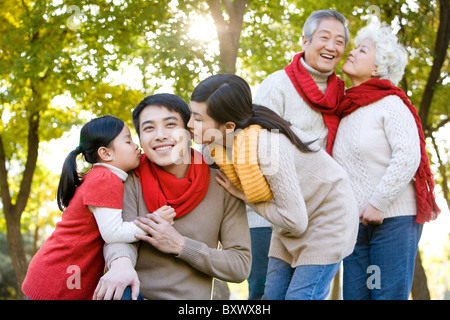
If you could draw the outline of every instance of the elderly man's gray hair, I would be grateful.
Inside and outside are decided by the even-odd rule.
[[[313,34],[316,30],[321,20],[327,18],[331,18],[335,19],[339,21],[343,24],[345,31],[345,44],[347,44],[350,38],[350,34],[347,25],[347,21],[345,17],[340,13],[335,11],[329,10],[319,10],[312,13],[308,18],[305,23],[303,27],[303,36],[307,36],[308,42],[311,42]]]

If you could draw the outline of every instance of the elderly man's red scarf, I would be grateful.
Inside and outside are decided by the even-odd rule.
[[[185,177],[180,179],[167,172],[159,166],[148,160],[144,153],[141,157],[140,164],[135,172],[139,178],[141,185],[145,202],[149,211],[152,212],[165,205],[169,205],[175,210],[176,214],[175,219],[182,217],[194,209],[203,199],[207,192],[209,184],[209,167],[204,160],[202,155],[193,149],[191,149],[191,162]]]
[[[429,159],[425,147],[425,140],[420,119],[416,109],[409,100],[404,91],[397,87],[393,86],[389,80],[371,79],[358,86],[350,88],[346,92],[345,96],[336,113],[343,118],[362,106],[366,106],[383,98],[390,95],[396,95],[400,97],[413,115],[417,126],[420,139],[421,159],[419,167],[415,175],[415,185],[417,205],[417,213],[416,222],[423,224],[428,221],[436,219],[440,211],[435,201],[434,191],[435,181],[430,169]]]
[[[295,55],[291,63],[287,66],[284,69],[300,96],[313,108],[321,112],[323,116],[324,122],[328,130],[327,148],[326,149],[330,155],[332,150],[332,145],[334,141],[340,119],[336,116],[335,111],[339,104],[345,90],[345,83],[334,72],[329,76],[327,89],[324,95],[317,86],[317,85],[308,72],[303,66],[300,59],[305,53],[301,52]]]

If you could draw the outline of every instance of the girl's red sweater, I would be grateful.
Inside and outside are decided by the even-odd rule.
[[[83,179],[69,205],[63,212],[61,221],[57,223],[54,231],[50,237],[46,240],[32,260],[29,265],[27,274],[22,286],[23,293],[32,300],[82,300],[91,299],[97,284],[104,271],[103,246],[104,242],[101,236],[94,216],[87,206],[92,206],[122,209],[123,183],[118,176],[105,167],[95,165]]]

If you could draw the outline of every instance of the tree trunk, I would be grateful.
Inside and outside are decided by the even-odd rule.
[[[436,38],[433,58],[433,63],[422,98],[420,105],[419,114],[423,129],[426,130],[427,126],[428,117],[435,88],[440,76],[440,70],[446,58],[446,55],[450,39],[450,5],[449,0],[440,0],[440,11],[439,26]]]
[[[7,229],[7,241],[9,254],[11,259],[16,280],[17,288],[17,296],[20,300],[25,298],[21,290],[21,286],[26,274],[27,268],[27,264],[25,252],[21,232],[20,219],[21,215],[18,215],[13,212],[5,212],[6,223]]]
[[[224,73],[236,73],[236,64],[239,46],[239,42],[243,24],[243,17],[245,13],[247,4],[247,0],[207,0],[216,28],[219,42],[220,55],[219,62],[220,71]],[[225,10],[229,18],[228,23],[225,19],[221,7],[221,3],[225,8]]]
[[[431,106],[432,99],[435,91],[435,86],[439,81],[441,69],[446,57],[450,39],[450,5],[449,0],[439,0],[440,8],[439,26],[438,28],[435,45],[433,59],[433,63],[421,101],[419,111],[419,115],[421,119],[421,122],[424,132],[427,128],[428,118]],[[414,277],[412,289],[412,296],[414,300],[430,300],[430,295],[427,284],[427,280],[425,272],[423,268],[419,251],[416,256]]]
[[[413,300],[430,300],[430,295],[427,283],[427,279],[422,263],[421,258],[419,250],[415,259],[415,264],[414,277],[412,286],[412,290],[411,292]]]
[[[22,283],[25,277],[27,269],[27,264],[24,246],[21,233],[21,216],[26,206],[30,194],[33,175],[35,170],[38,156],[39,140],[38,134],[40,117],[38,111],[32,112],[28,121],[29,123],[27,159],[20,186],[19,192],[15,204],[13,204],[9,191],[8,178],[8,173],[6,169],[6,157],[3,146],[3,141],[0,136],[0,183],[1,189],[0,193],[3,205],[7,229],[7,238],[8,250],[11,258],[17,285],[17,293],[19,298],[23,299],[24,296],[21,290]],[[30,110],[38,110],[35,105],[30,107]],[[41,101],[37,97],[35,101]]]
[[[448,208],[450,208],[450,204],[449,193],[450,192],[449,187],[448,180],[446,172],[446,167],[440,155],[440,151],[433,135],[431,131],[430,134],[431,140],[437,156],[437,160],[439,165],[438,168],[439,171],[442,179],[442,192]]]

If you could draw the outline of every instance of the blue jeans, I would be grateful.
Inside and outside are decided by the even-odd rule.
[[[121,298],[121,300],[132,300],[131,293],[132,293],[131,288],[131,286],[127,286],[125,289]],[[144,299],[140,292],[136,300],[144,300]]]
[[[264,299],[271,300],[325,300],[328,295],[330,288],[330,284],[340,267],[340,262],[335,264],[325,265],[303,265],[292,268],[288,263],[276,258],[270,257],[269,262]]]
[[[268,263],[268,255],[272,231],[271,227],[260,227],[256,228],[250,228],[251,240],[252,261],[251,270],[248,280],[249,295],[248,300],[260,300],[264,293]]]
[[[359,231],[354,251],[351,255],[344,259],[343,278],[343,298],[349,300],[408,300],[411,289],[414,271],[414,264],[423,225],[415,223],[416,216],[399,216],[401,217],[386,218],[381,225],[359,225]]]

